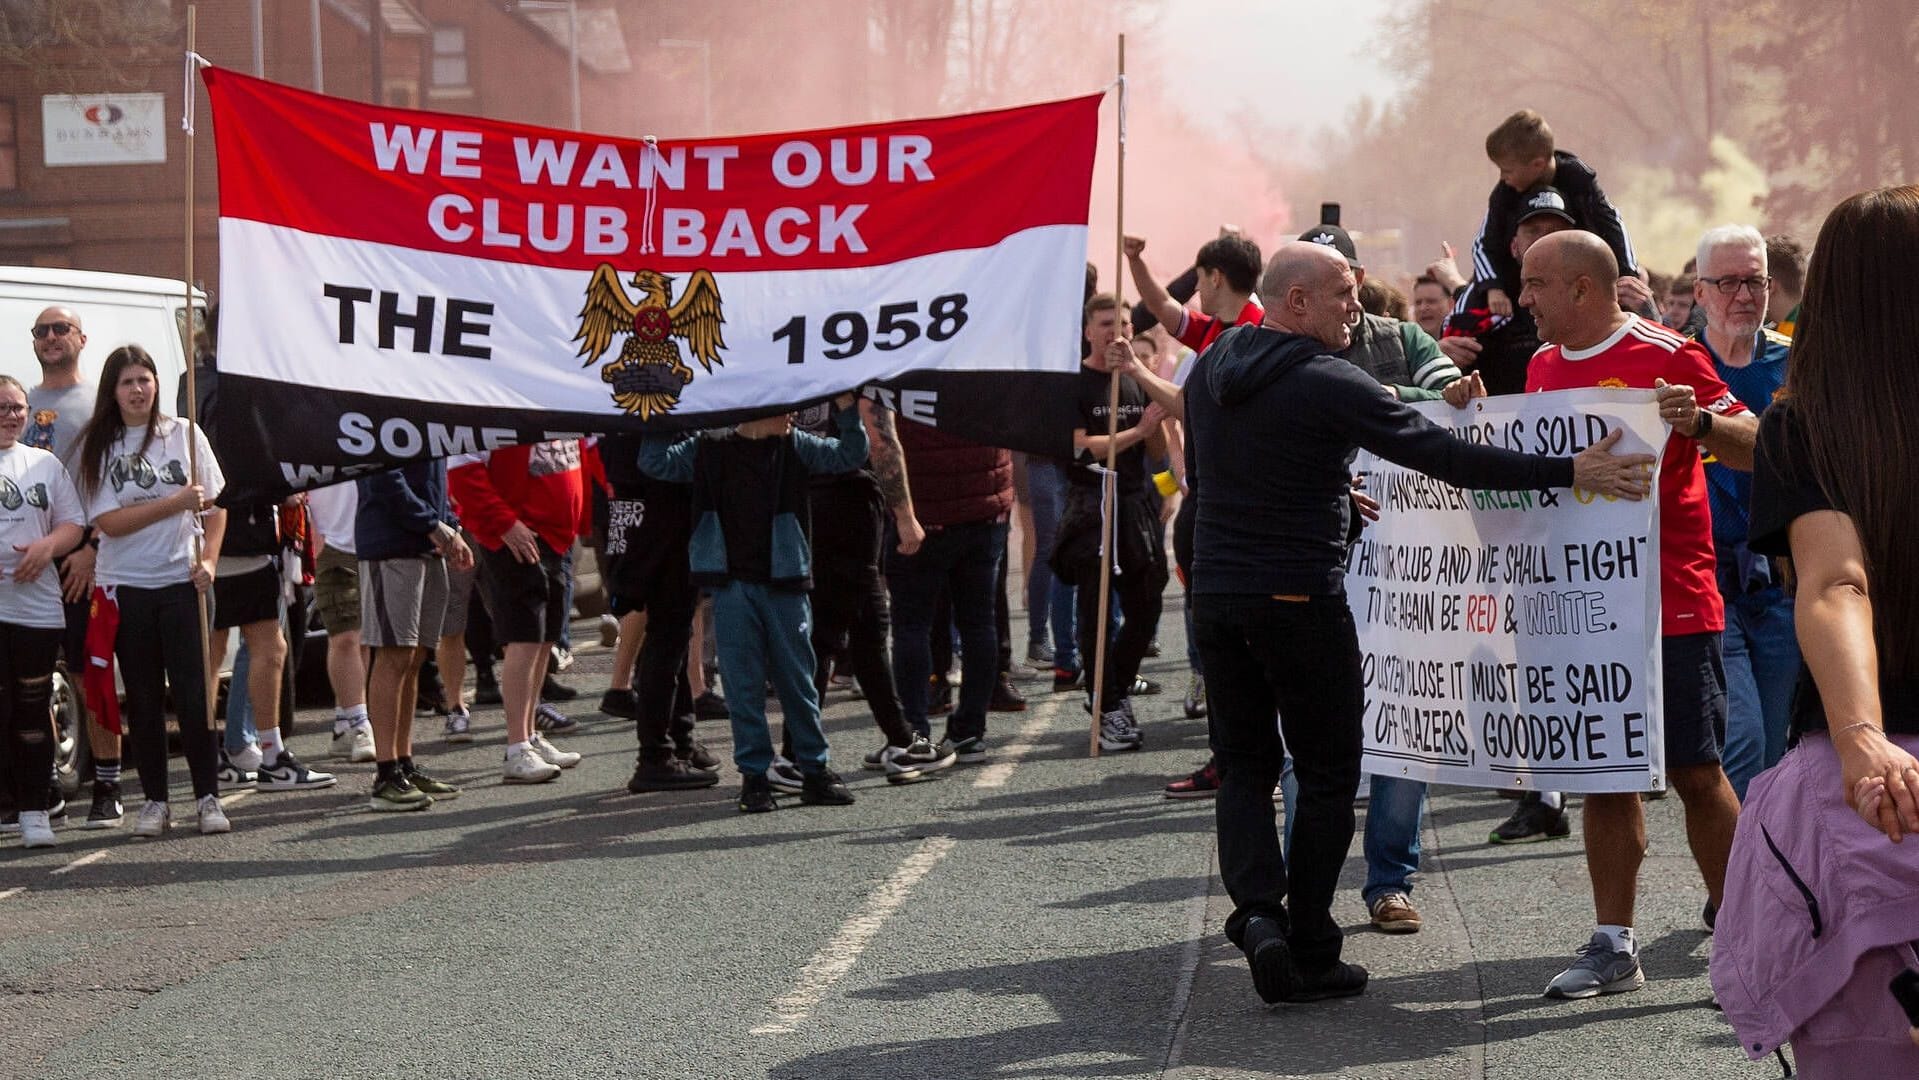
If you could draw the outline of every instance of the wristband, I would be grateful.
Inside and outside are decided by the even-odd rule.
[[[1179,489],[1178,481],[1172,472],[1168,470],[1155,473],[1152,478],[1156,489],[1162,496],[1169,497],[1176,493]]]
[[[1698,414],[1698,422],[1696,426],[1696,430],[1691,437],[1696,440],[1703,439],[1711,432],[1713,421],[1713,415],[1709,410],[1701,409]]]

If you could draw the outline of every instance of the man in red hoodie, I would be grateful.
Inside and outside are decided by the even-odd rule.
[[[580,442],[559,440],[454,458],[448,484],[467,528],[480,545],[478,557],[481,594],[506,655],[501,677],[508,743],[503,775],[506,783],[537,783],[551,780],[580,761],[580,754],[560,750],[547,740],[544,733],[569,730],[578,724],[538,698],[552,649],[569,617],[567,601],[573,543],[590,525]]]

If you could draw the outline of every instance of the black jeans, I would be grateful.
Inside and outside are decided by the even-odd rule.
[[[1355,828],[1353,800],[1360,773],[1363,697],[1356,629],[1344,596],[1333,595],[1288,602],[1259,595],[1194,595],[1194,630],[1207,679],[1211,747],[1221,776],[1216,808],[1220,873],[1236,908],[1226,923],[1228,938],[1241,945],[1247,919],[1268,915],[1284,928],[1298,967],[1310,974],[1330,966],[1340,958],[1341,930],[1329,911]],[[1282,852],[1271,797],[1289,749],[1299,786],[1290,868]]]
[[[191,584],[182,583],[153,589],[121,586],[116,591],[120,615],[115,651],[126,690],[126,723],[133,739],[135,760],[145,797],[151,801],[168,801],[167,754],[165,704],[169,687],[196,799],[217,794],[218,747],[209,727],[204,650],[197,608],[197,592]]]
[[[683,605],[656,604],[648,609],[643,641],[636,662],[633,684],[638,708],[636,722],[640,760],[659,764],[673,755],[675,744],[691,737],[690,727],[681,733],[680,717],[693,714],[685,675],[697,591],[688,580]]]
[[[929,637],[934,628],[934,613],[942,589],[950,589],[954,618],[960,633],[963,658],[960,701],[948,720],[947,731],[955,740],[976,737],[985,733],[986,712],[995,683],[998,643],[992,594],[1008,531],[1006,522],[977,522],[931,530],[918,552],[908,557],[890,549],[886,554],[894,621],[894,668],[905,721],[918,733],[931,735],[927,717],[928,685],[933,665]]]
[[[867,514],[843,513],[831,527],[823,518],[815,517],[815,584],[811,597],[813,623],[812,642],[817,660],[815,682],[822,704],[827,691],[831,658],[842,636],[846,641],[845,655],[875,720],[890,746],[910,746],[914,732],[906,723],[887,645],[891,616],[887,592],[878,567],[884,527],[877,505]]]
[[[1122,620],[1117,633],[1108,637],[1103,708],[1111,709],[1128,696],[1156,632],[1168,579],[1163,557],[1156,562],[1148,561],[1111,578],[1113,597]],[[1089,688],[1094,673],[1099,591],[1099,566],[1097,560],[1081,566],[1075,582],[1080,655]]]
[[[59,628],[35,628],[0,622],[0,751],[7,755],[9,768],[0,780],[8,786],[11,797],[5,801],[19,811],[46,811],[54,756],[50,707],[52,675],[65,632]]]

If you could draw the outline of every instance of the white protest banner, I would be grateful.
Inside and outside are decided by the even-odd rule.
[[[1099,96],[961,116],[729,138],[622,138],[343,101],[209,67],[203,72],[217,128],[221,211],[220,415],[209,428],[235,495],[257,497],[405,463],[587,433],[724,425],[859,389],[903,415],[980,442],[1066,457],[1076,422],[1077,341]]]
[[[1464,490],[1363,453],[1356,467],[1383,511],[1349,552],[1346,588],[1358,628],[1366,693],[1364,772],[1451,784],[1587,792],[1625,792],[1665,787],[1661,714],[1660,587],[1657,499],[1619,501],[1577,490],[1500,492]],[[1463,411],[1439,402],[1419,406],[1429,418],[1467,440],[1533,453],[1573,455],[1614,429],[1625,429],[1615,453],[1658,452],[1668,438],[1650,390],[1593,389],[1482,399]]]

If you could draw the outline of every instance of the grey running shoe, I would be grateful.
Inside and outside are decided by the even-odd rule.
[[[1624,992],[1639,989],[1644,983],[1644,976],[1635,954],[1616,950],[1606,933],[1596,931],[1591,940],[1581,948],[1574,963],[1550,982],[1543,996],[1555,999],[1583,999],[1605,994]]]

